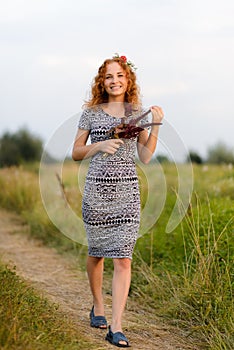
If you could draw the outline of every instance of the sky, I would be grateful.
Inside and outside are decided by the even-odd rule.
[[[81,112],[84,100],[88,98],[91,84],[101,62],[117,53],[124,55],[135,64],[138,83],[140,87],[144,106],[159,105],[164,109],[166,125],[170,125],[188,150],[192,150],[205,157],[209,148],[222,141],[229,147],[234,148],[233,125],[234,98],[233,94],[234,70],[234,0],[121,0],[117,1],[105,0],[87,0],[83,1],[71,0],[0,0],[0,135],[6,131],[15,132],[20,128],[27,127],[29,131],[41,137],[46,144],[50,140],[57,128],[62,128],[65,122]],[[164,134],[164,141],[169,136]]]

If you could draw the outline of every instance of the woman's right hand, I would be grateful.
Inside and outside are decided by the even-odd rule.
[[[123,143],[124,145],[124,141],[120,139],[107,139],[109,140],[101,141],[99,143],[99,148],[101,152],[110,154],[111,155],[115,154],[116,152]]]

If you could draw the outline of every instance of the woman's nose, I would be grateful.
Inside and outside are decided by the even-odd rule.
[[[113,76],[112,78],[112,82],[117,82],[118,78],[117,76]]]

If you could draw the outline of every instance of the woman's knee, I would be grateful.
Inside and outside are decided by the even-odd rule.
[[[114,260],[113,258],[114,266],[115,271],[120,271],[118,272],[125,271],[129,271],[131,268],[131,259],[127,258],[115,258]]]
[[[98,257],[88,256],[87,260],[87,264],[97,265],[101,264],[101,266],[104,262],[104,258],[102,257]]]

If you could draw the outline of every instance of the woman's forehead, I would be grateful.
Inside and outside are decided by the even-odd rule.
[[[106,69],[106,74],[110,74],[120,72],[124,72],[123,68],[121,66],[118,62],[111,62],[107,64]]]

